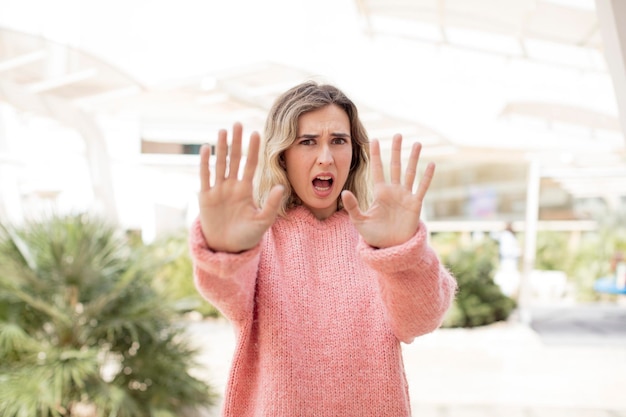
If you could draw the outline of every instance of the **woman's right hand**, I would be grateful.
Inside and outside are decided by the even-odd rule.
[[[199,195],[199,215],[203,234],[209,248],[215,251],[238,253],[252,248],[260,242],[264,233],[275,221],[283,191],[283,187],[279,185],[272,189],[264,207],[260,208],[256,205],[253,194],[253,179],[258,161],[260,138],[256,131],[251,134],[248,153],[242,178],[238,178],[242,147],[242,125],[235,122],[232,133],[232,145],[228,153],[227,130],[219,130],[216,152],[215,182],[211,185],[211,172],[209,166],[210,146],[202,146],[200,153],[200,171],[201,189]]]

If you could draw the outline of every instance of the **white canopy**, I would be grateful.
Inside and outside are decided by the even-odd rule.
[[[195,0],[159,4],[146,0],[78,1],[6,0],[0,6],[0,100],[19,112],[49,118],[77,132],[84,141],[93,193],[112,214],[120,210],[110,163],[121,159],[151,166],[174,167],[192,174],[196,159],[140,155],[140,140],[193,144],[213,141],[217,130],[240,120],[248,130],[260,130],[271,101],[285,89],[308,78],[335,83],[357,102],[370,135],[387,143],[394,132],[404,133],[407,144],[417,139],[425,144],[424,158],[439,162],[439,176],[488,164],[495,170],[538,162],[541,176],[573,198],[603,198],[613,204],[626,196],[625,110],[626,84],[624,71],[626,12],[620,1],[548,0],[393,0],[325,0],[318,2],[271,0],[260,2],[241,0],[218,4]],[[2,187],[2,201],[10,201],[7,192],[25,193],[25,173],[16,174],[9,166],[30,164],[39,150],[19,147],[0,133],[0,167],[21,185]],[[432,200],[450,198],[460,186],[443,181],[433,187]],[[513,181],[500,184],[503,191],[527,187],[523,172]]]

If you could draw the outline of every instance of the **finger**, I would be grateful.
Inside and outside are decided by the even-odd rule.
[[[432,179],[434,175],[435,168],[435,164],[431,162],[427,166],[418,187],[417,196],[420,202],[423,201],[425,195],[431,183]]]
[[[400,184],[401,176],[401,157],[402,141],[402,137],[399,133],[393,136],[390,169],[390,178],[392,184]]]
[[[230,162],[228,174],[228,178],[232,178],[237,179],[238,175],[241,157],[242,133],[243,129],[241,123],[238,122],[233,125],[233,138],[229,156]]]
[[[382,163],[380,151],[380,144],[378,140],[372,140],[370,149],[371,159],[371,169],[373,181],[376,183],[380,182],[384,182],[384,176]]]
[[[409,160],[406,171],[405,178],[405,187],[408,191],[412,191],[415,180],[417,173],[417,166],[422,147],[421,143],[418,142],[413,144]]]
[[[271,220],[277,216],[284,190],[284,186],[280,185],[275,185],[270,191],[267,199],[264,205],[261,210],[260,216],[265,217]]]
[[[344,208],[348,213],[352,220],[359,220],[363,218],[363,214],[360,209],[358,205],[358,201],[354,194],[347,190],[341,192],[341,197]]]
[[[258,132],[253,132],[250,137],[248,152],[246,163],[244,169],[243,180],[248,181],[252,181],[255,173],[257,164],[258,162],[260,138]]]
[[[221,129],[218,133],[218,140],[216,150],[215,185],[222,183],[225,177],[226,166],[226,162],[228,149],[227,138],[227,134],[226,130]]]
[[[200,164],[199,171],[200,179],[201,191],[208,191],[210,188],[210,169],[209,165],[211,152],[211,146],[206,144],[201,147],[200,152]]]

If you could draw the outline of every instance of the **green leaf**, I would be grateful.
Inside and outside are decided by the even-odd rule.
[[[197,352],[188,348],[180,323],[183,318],[174,306],[174,299],[162,293],[154,278],[173,257],[157,253],[161,250],[128,241],[123,231],[101,219],[87,214],[49,217],[20,226],[2,225],[0,236],[0,403],[0,415],[4,417],[39,417],[66,416],[81,407],[95,408],[98,417],[184,416],[190,408],[206,408],[215,402],[210,386],[191,375],[190,370],[198,366],[193,359]]]

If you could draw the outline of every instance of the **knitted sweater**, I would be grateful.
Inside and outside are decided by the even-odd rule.
[[[427,244],[425,225],[421,223],[415,236],[403,245],[376,250],[361,239],[345,211],[338,211],[326,220],[319,220],[306,208],[298,207],[289,211],[286,218],[278,218],[257,247],[239,254],[213,252],[207,247],[198,219],[193,225],[190,236],[190,247],[194,265],[195,282],[199,292],[231,321],[236,333],[236,345],[222,415],[239,417],[256,416],[284,417],[307,416],[403,417],[411,415],[407,383],[402,362],[400,341],[409,343],[416,337],[437,329],[454,296],[456,283]]]

